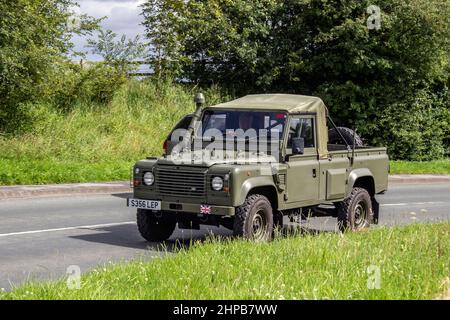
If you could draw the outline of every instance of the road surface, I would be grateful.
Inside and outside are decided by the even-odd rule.
[[[115,262],[133,259],[147,259],[160,254],[161,244],[145,242],[138,233],[135,221],[135,211],[125,207],[125,194],[116,194],[45,198],[0,200],[0,288],[8,290],[28,280],[40,280],[55,279],[65,276],[69,266],[76,265],[84,272]],[[450,184],[418,184],[416,185],[393,185],[385,195],[376,196],[381,204],[380,225],[400,225],[417,222],[426,222],[450,220]],[[176,244],[176,240],[202,239],[209,233],[224,235],[232,234],[227,229],[210,227],[199,231],[177,230],[166,244],[169,251]],[[308,227],[335,230],[335,218],[314,218],[307,223]]]

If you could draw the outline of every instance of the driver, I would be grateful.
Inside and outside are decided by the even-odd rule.
[[[239,128],[245,131],[246,131],[251,128],[252,128],[253,119],[253,115],[250,113],[246,112],[239,115]]]

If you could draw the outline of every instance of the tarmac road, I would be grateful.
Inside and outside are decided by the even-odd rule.
[[[125,261],[132,259],[147,259],[160,254],[161,244],[147,242],[139,236],[135,222],[135,211],[125,207],[125,194],[112,195],[64,196],[48,198],[14,199],[0,200],[0,288],[7,290],[28,280],[56,279],[65,276],[69,266],[75,265],[85,272],[112,262]],[[393,185],[386,194],[377,196],[381,204],[380,225],[402,225],[410,223],[450,220],[450,184],[410,184]],[[190,239],[204,239],[208,233],[231,235],[230,230],[211,227],[199,231],[177,230],[166,244],[169,251],[176,243],[176,239],[189,243]],[[315,218],[306,223],[307,227],[329,230],[335,230],[335,218]]]

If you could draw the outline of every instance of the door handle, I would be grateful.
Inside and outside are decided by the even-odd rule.
[[[314,169],[313,168],[312,173],[313,178],[316,178],[317,174],[316,173],[316,169]]]

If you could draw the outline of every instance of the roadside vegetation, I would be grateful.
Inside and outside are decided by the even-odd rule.
[[[162,143],[173,126],[183,115],[194,111],[193,96],[198,89],[168,82],[163,82],[128,80],[114,95],[108,105],[92,102],[78,102],[68,111],[61,110],[49,104],[39,104],[31,105],[26,114],[33,119],[33,124],[23,133],[15,135],[0,135],[0,184],[5,185],[109,181],[128,180],[130,169],[136,160],[149,156],[157,156],[162,154]],[[407,173],[412,174],[426,173],[435,174],[450,174],[450,159],[420,162],[398,161],[391,161],[391,174]],[[205,91],[209,104],[229,99],[229,95],[223,93],[217,88],[211,88]]]
[[[173,125],[184,115],[195,110],[192,97],[199,89],[171,82],[127,80],[113,96],[107,105],[91,101],[78,101],[68,110],[62,110],[48,103],[30,105],[26,115],[34,120],[25,132],[13,135],[9,134],[0,135],[0,184],[4,185],[110,181],[125,180],[129,179],[130,168],[136,160],[149,156],[157,156],[162,154],[162,144]],[[402,161],[391,161],[391,174],[418,174],[422,173],[437,174],[450,174],[450,159],[439,160],[418,162]],[[214,87],[204,91],[210,104],[232,98]]]
[[[3,299],[183,299],[279,299],[433,299],[448,293],[446,280],[450,271],[450,222],[435,224],[414,224],[406,227],[380,228],[364,232],[340,234],[332,233],[286,237],[279,237],[271,243],[256,243],[239,240],[221,239],[210,239],[203,243],[195,243],[189,248],[182,249],[174,256],[160,255],[149,262],[145,260],[102,267],[81,277],[80,290],[68,289],[65,279],[55,282],[26,284],[0,296]],[[380,276],[377,280],[377,269]]]
[[[136,160],[152,155],[157,156],[162,154],[162,144],[173,126],[182,116],[195,110],[193,99],[195,90],[168,82],[135,81],[129,80],[114,96],[112,100],[107,106],[93,103],[79,103],[68,111],[62,111],[50,105],[40,104],[30,106],[27,112],[33,119],[33,126],[22,134],[0,136],[0,184],[8,185],[19,184],[34,184],[123,180],[128,180],[131,167]],[[210,89],[205,91],[211,104],[227,98],[221,95],[217,89]]]
[[[202,89],[210,104],[250,93],[281,92],[320,96],[324,100],[337,124],[351,128],[355,127],[368,144],[387,146],[391,159],[400,161],[392,162],[391,173],[449,173],[450,137],[450,123],[448,79],[450,57],[448,47],[450,37],[449,8],[444,0],[389,0],[379,4],[383,18],[379,29],[368,28],[367,21],[371,19],[367,12],[370,1],[354,0],[331,6],[324,0],[312,0],[288,3],[269,0],[193,1],[146,0],[142,6],[146,40],[121,38],[110,30],[101,30],[99,25],[102,20],[83,15],[74,20],[72,9],[76,4],[73,0],[21,0],[13,2],[0,1],[0,12],[8,12],[0,20],[0,185],[120,180],[128,179],[129,169],[138,158],[162,154],[162,142],[172,126],[183,115],[194,110],[192,96]],[[89,37],[87,49],[103,58],[102,62],[84,66],[74,62],[83,57],[83,53],[75,52],[71,38],[76,35]],[[155,75],[141,81],[129,79],[130,62],[138,59],[147,60]]]
[[[440,160],[426,161],[421,162],[417,161],[390,161],[391,174],[450,174],[450,158]]]

